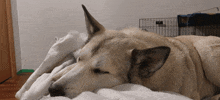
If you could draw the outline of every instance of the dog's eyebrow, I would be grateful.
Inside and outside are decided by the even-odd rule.
[[[96,67],[100,67],[102,63],[102,61],[98,61],[95,66]]]
[[[91,50],[93,56],[95,53],[96,53],[103,43],[104,42],[100,43],[97,45]]]
[[[98,45],[94,46],[91,51],[92,52],[92,56],[97,53],[97,51],[102,47],[100,46],[104,45],[105,41],[107,41],[113,39],[113,37],[110,38],[106,39],[105,39],[99,42]]]

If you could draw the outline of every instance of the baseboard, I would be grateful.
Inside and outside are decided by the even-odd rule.
[[[34,70],[32,69],[22,69],[16,73],[18,74],[30,72],[34,72]]]

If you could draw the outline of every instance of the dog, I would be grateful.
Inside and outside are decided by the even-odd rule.
[[[52,77],[52,83],[48,90],[51,96],[65,96],[71,98],[75,97],[84,91],[94,91],[100,88],[108,88],[125,83],[133,83],[142,85],[154,91],[168,91],[178,93],[193,99],[195,100],[206,99],[218,100],[220,97],[219,91],[220,83],[220,42],[220,38],[213,36],[195,36],[191,35],[187,36],[170,37],[166,37],[150,32],[143,31],[137,28],[126,28],[122,30],[107,30],[90,14],[84,5],[81,5],[84,11],[88,37],[84,45],[74,56],[76,59],[76,63],[71,63]],[[44,72],[37,71],[33,75],[34,79]],[[26,83],[30,86],[32,81],[27,81],[23,87],[27,87]],[[22,96],[22,91],[18,93]],[[43,69],[42,67],[37,70]]]

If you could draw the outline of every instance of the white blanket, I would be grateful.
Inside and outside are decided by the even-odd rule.
[[[86,91],[82,93],[76,97],[72,99],[65,97],[61,96],[55,97],[49,97],[51,96],[46,94],[49,94],[45,92],[48,88],[51,82],[47,81],[48,80],[49,80],[51,75],[49,74],[43,74],[42,76],[37,79],[31,87],[32,88],[31,90],[35,89],[36,90],[41,90],[41,92],[37,91],[31,92],[31,93],[27,91],[25,94],[27,94],[29,97],[24,98],[27,100],[34,100],[38,99],[43,100],[191,100],[191,99],[175,93],[161,92],[152,91],[149,89],[141,85],[135,84],[129,84],[129,83],[116,86],[112,88],[105,88],[99,89],[93,92],[87,91]],[[48,95],[46,96],[43,95]]]
[[[48,97],[44,96],[41,100],[192,100],[188,98],[180,95],[168,93],[158,92],[151,91],[150,89],[146,88],[143,86],[135,84],[124,84],[122,85],[121,85],[114,87],[110,89],[105,88],[101,89],[100,89],[95,93],[87,91],[82,93],[76,97],[72,99],[70,99],[66,97]]]
[[[60,96],[56,97],[44,96],[39,100],[190,100],[189,98],[182,96],[178,94],[171,93],[159,92],[152,91],[149,89],[141,85],[135,84],[121,84],[123,85],[116,86],[112,88],[105,88],[99,89],[94,92],[86,91],[82,93],[76,97],[72,99],[65,97]],[[43,74],[41,78],[45,77],[43,78],[49,77],[49,74]],[[40,81],[42,80],[37,80]],[[37,81],[36,83],[38,83]]]

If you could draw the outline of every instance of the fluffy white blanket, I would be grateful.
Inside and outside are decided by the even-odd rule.
[[[94,92],[86,91],[82,93],[76,97],[72,99],[65,97],[60,96],[56,97],[50,97],[50,95],[46,96],[44,96],[39,100],[190,100],[189,98],[182,96],[178,94],[172,93],[158,92],[152,91],[149,89],[141,85],[135,84],[121,84],[123,85],[116,86],[112,88],[105,88],[99,89]],[[38,87],[42,85],[38,84],[43,82],[42,81],[50,76],[49,74],[45,74],[41,76],[32,86],[38,85]]]
[[[124,84],[110,88],[105,88],[99,89],[93,92],[87,91],[86,91],[82,93],[76,97],[72,99],[65,97],[61,96],[55,97],[50,97],[50,95],[44,96],[41,94],[45,94],[44,91],[49,88],[48,87],[50,82],[46,82],[47,79],[50,78],[50,74],[43,74],[42,76],[37,79],[34,83],[31,88],[33,88],[37,90],[41,89],[43,91],[36,93],[35,94],[33,90],[31,94],[29,93],[25,93],[29,95],[29,97],[25,99],[32,100],[30,99],[36,100],[34,99],[38,98],[41,100],[192,100],[188,98],[178,94],[172,93],[162,92],[158,92],[152,91],[149,89],[141,85],[135,84]],[[35,97],[35,95],[37,96],[39,97]],[[47,83],[49,84],[44,84]]]

